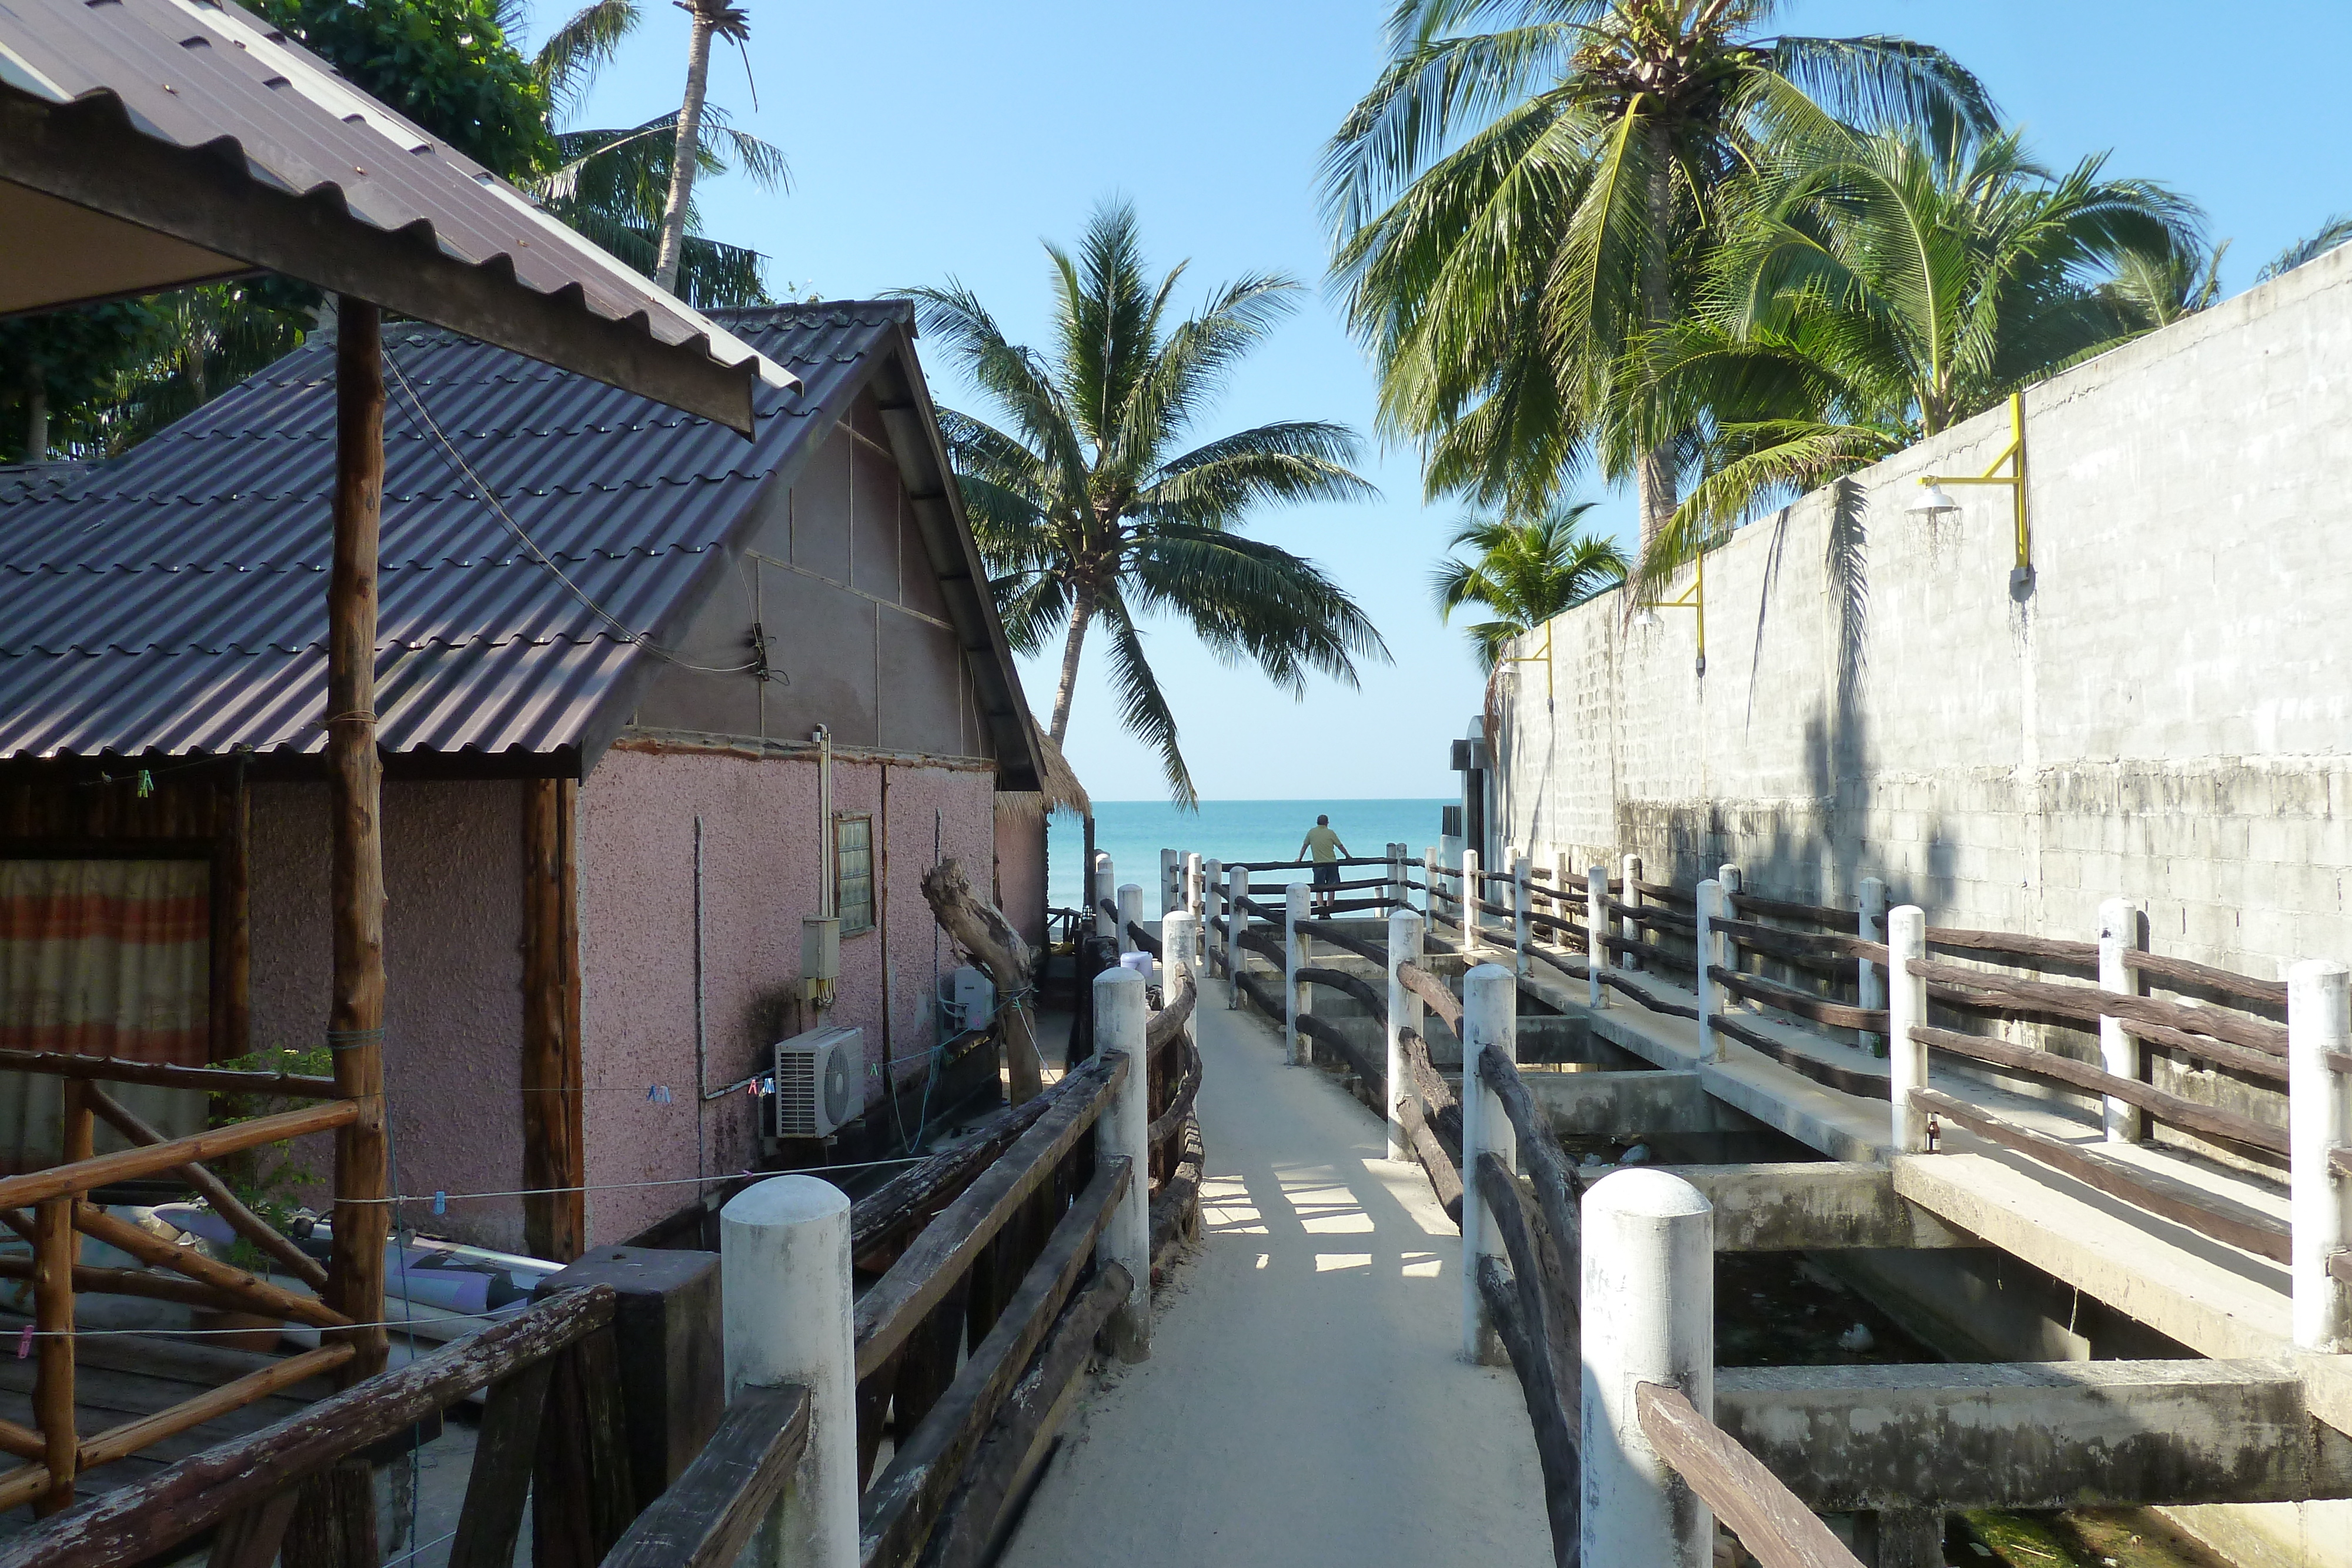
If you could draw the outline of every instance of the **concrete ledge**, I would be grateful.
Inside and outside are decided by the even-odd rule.
[[[1727,1252],[1983,1247],[1983,1241],[1951,1228],[1895,1193],[1892,1172],[1883,1165],[1802,1162],[1663,1167],[1694,1184],[1715,1206],[1716,1249]]]
[[[1739,1131],[1753,1126],[1752,1122],[1727,1108],[1708,1093],[1696,1072],[1646,1071],[1602,1072],[1549,1072],[1529,1070],[1521,1075],[1537,1104],[1550,1115],[1556,1131],[1563,1136],[1639,1138],[1660,1134]]]
[[[2284,1502],[2352,1496],[2352,1440],[2312,1420],[2296,1357],[2257,1360],[1801,1367],[1717,1371],[1714,1417],[1813,1510],[1832,1512],[1904,1506],[2054,1508],[2102,1503]]]

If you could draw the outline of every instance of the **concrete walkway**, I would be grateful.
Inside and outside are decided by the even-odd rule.
[[[1228,1010],[1223,982],[1204,987],[1200,1042],[1205,1068],[1198,1105],[1208,1155],[1202,1248],[1173,1269],[1156,1302],[1153,1359],[1132,1368],[1113,1367],[1086,1396],[1003,1560],[1010,1568],[1256,1565],[1426,1568],[1444,1562],[1532,1568],[1552,1561],[1533,1438],[1516,1380],[1458,1360],[1461,1241],[1415,1166],[1385,1161],[1380,1124],[1320,1071],[1286,1067],[1278,1033],[1252,1013]]]

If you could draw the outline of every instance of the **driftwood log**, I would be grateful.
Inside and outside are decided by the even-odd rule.
[[[952,943],[990,977],[1001,1002],[1010,1101],[1017,1105],[1034,1098],[1042,1089],[1042,1059],[1036,1040],[1033,1002],[1034,957],[1025,941],[999,910],[977,894],[959,860],[950,857],[924,873],[921,887],[939,924]]]

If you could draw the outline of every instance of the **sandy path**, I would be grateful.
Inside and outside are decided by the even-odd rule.
[[[1278,1030],[1224,1007],[1224,987],[1212,981],[1203,993],[1200,1111],[1208,1154],[1203,1244],[1158,1294],[1153,1359],[1134,1368],[1113,1367],[1086,1397],[1003,1560],[1010,1568],[1234,1564],[1421,1568],[1449,1563],[1535,1568],[1552,1560],[1533,1442],[1517,1386],[1508,1375],[1457,1360],[1460,1241],[1416,1166],[1387,1163],[1372,1115],[1319,1073],[1282,1065]]]

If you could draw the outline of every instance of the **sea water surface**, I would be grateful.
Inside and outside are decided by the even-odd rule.
[[[1095,801],[1097,851],[1111,855],[1118,881],[1145,887],[1147,916],[1158,915],[1157,881],[1160,849],[1171,848],[1231,862],[1262,862],[1297,858],[1302,838],[1318,813],[1328,813],[1345,847],[1357,855],[1379,856],[1390,841],[1406,842],[1415,858],[1438,841],[1443,810],[1452,800],[1203,800],[1196,810],[1183,810],[1164,800]],[[1049,901],[1054,907],[1076,908],[1080,894],[1085,824],[1076,815],[1060,814],[1052,819],[1049,835]]]

